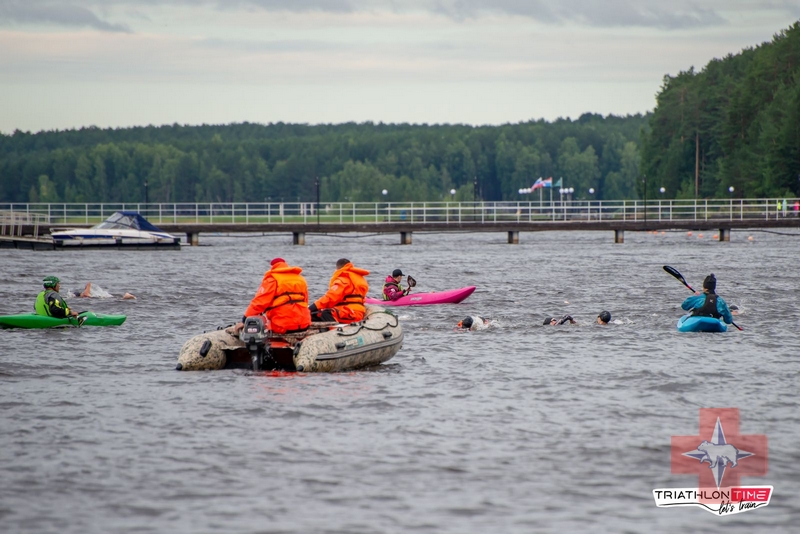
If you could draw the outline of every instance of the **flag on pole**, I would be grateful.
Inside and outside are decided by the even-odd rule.
[[[540,177],[535,182],[531,188],[531,190],[535,190],[539,188],[548,187],[552,187],[552,178],[548,178],[544,180]]]
[[[558,178],[560,179],[554,184],[554,187],[563,187],[562,182],[562,178]],[[552,181],[552,178],[550,178],[548,179]]]

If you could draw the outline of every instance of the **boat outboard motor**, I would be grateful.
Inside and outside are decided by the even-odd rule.
[[[246,346],[250,353],[251,357],[253,371],[259,371],[263,366],[265,361],[269,355],[269,349],[266,343],[267,337],[267,332],[262,317],[258,316],[246,318],[245,323],[240,335],[240,339]]]

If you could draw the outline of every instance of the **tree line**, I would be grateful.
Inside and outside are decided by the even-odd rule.
[[[585,114],[576,120],[536,121],[503,126],[429,125],[350,123],[336,125],[254,124],[143,127],[119,129],[82,128],[77,130],[31,133],[21,132],[0,136],[0,200],[7,202],[145,202],[194,202],[287,202],[315,200],[317,180],[322,201],[360,201],[513,200],[523,198],[517,190],[531,186],[538,177],[563,178],[563,186],[575,188],[574,198],[587,198],[591,187],[595,192],[591,198],[635,198],[638,194],[639,141],[642,129],[647,127],[647,116],[638,115],[622,117]]]

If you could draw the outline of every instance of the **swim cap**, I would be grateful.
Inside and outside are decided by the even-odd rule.
[[[278,263],[285,263],[285,261],[283,258],[277,257],[270,262],[271,267]]]
[[[598,316],[603,322],[607,323],[611,321],[611,316],[610,312],[606,311],[602,311]]]
[[[473,320],[472,317],[466,317],[460,322],[460,326],[465,329],[470,329],[473,324]]]
[[[703,288],[709,290],[710,292],[714,292],[715,291],[716,283],[716,279],[714,274],[712,273],[704,279],[703,284]]]
[[[545,325],[549,325],[554,318],[552,317],[547,317],[542,324]]]
[[[60,283],[60,279],[58,277],[52,276],[48,276],[43,279],[43,286],[46,288],[55,288],[56,285]]]
[[[403,276],[403,274],[401,270],[399,269],[395,269],[392,273],[392,277]]]

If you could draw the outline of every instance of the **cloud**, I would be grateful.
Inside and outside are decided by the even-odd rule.
[[[633,26],[669,29],[716,26],[726,23],[725,19],[715,9],[700,6],[690,1],[665,2],[658,0],[633,1],[629,0],[562,0],[558,2],[550,2],[541,0],[441,0],[435,8],[439,12],[457,20],[476,18],[487,15],[496,14],[525,17],[544,23],[562,24],[572,22],[590,26],[603,27],[628,27]]]
[[[314,13],[344,15],[363,14],[413,14],[431,15],[460,23],[495,17],[514,17],[556,26],[573,25],[602,28],[636,27],[672,30],[723,26],[738,15],[776,12],[796,16],[799,10],[796,0],[772,0],[765,2],[750,0],[634,0],[0,0],[0,23],[5,20],[20,23],[45,23],[89,27],[112,32],[130,31],[128,25],[109,23],[96,13],[113,13],[132,24],[142,20],[156,21],[170,8],[187,8],[199,12],[255,13]]]
[[[41,0],[35,4],[29,1],[9,0],[0,0],[0,21],[10,21],[22,24],[53,24],[70,27],[88,27],[107,32],[131,32],[127,25],[109,23],[99,18],[89,9],[73,3],[54,1]]]

